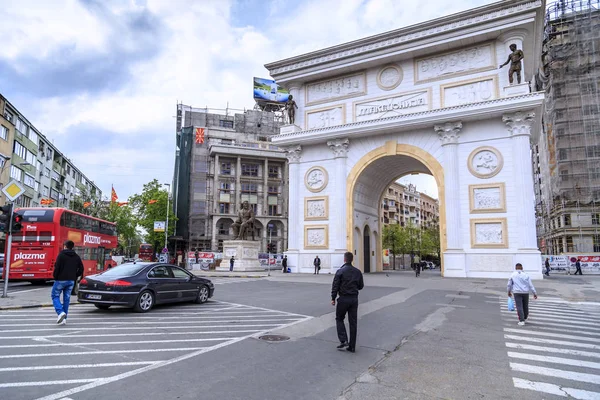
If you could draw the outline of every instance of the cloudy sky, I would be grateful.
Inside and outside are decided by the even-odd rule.
[[[441,0],[418,1],[396,0],[2,0],[0,10],[0,36],[3,40],[0,55],[0,92],[108,195],[112,183],[121,200],[141,190],[143,184],[155,178],[166,183],[172,180],[175,138],[175,115],[177,102],[198,107],[245,109],[253,107],[252,76],[268,77],[264,64],[273,61],[439,17],[493,2],[488,0],[464,0],[460,2]]]

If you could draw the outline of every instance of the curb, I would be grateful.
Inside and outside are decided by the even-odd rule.
[[[40,304],[21,305],[9,306],[0,306],[0,311],[4,310],[8,310],[25,309],[36,308],[53,307],[53,303],[42,303]],[[70,305],[78,305],[82,303],[76,302],[71,302]]]

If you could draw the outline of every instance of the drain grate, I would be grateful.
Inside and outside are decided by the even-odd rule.
[[[288,336],[280,335],[262,335],[264,336],[260,336],[259,339],[264,341],[271,342],[279,342],[286,341],[290,339]]]

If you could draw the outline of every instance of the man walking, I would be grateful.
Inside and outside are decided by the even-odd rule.
[[[282,271],[283,273],[287,273],[287,256],[284,256],[284,257],[282,261]]]
[[[546,258],[545,263],[546,272],[545,275],[548,276],[549,276],[550,268],[549,258]]]
[[[321,270],[320,264],[321,266],[321,261],[317,255],[314,260],[313,263],[315,271],[314,274],[319,274],[320,268]]]
[[[580,258],[578,258],[575,264],[576,268],[576,271],[574,275],[578,275],[576,274],[580,273],[578,274],[582,275],[581,264]]]
[[[524,326],[529,314],[529,292],[534,293],[534,299],[537,299],[537,294],[529,276],[524,272],[521,264],[517,263],[515,268],[516,270],[511,276],[508,281],[507,289],[509,298],[514,294],[514,298],[519,320],[518,325]]]
[[[234,268],[234,262],[235,264],[234,256],[232,256],[230,260],[230,272],[232,272]]]
[[[74,246],[74,242],[68,239],[64,244],[63,250],[56,258],[53,274],[54,282],[51,293],[51,296],[55,310],[58,316],[57,320],[57,324],[64,325],[67,319],[71,293],[73,289],[75,281],[83,274],[83,264],[78,254],[73,250]],[[62,292],[63,302],[61,305],[60,296]]]
[[[345,349],[350,352],[354,353],[356,345],[357,327],[358,295],[359,291],[364,287],[362,272],[352,265],[353,255],[350,251],[344,254],[344,264],[336,273],[333,282],[331,295],[332,299],[331,304],[335,306],[337,296],[336,319],[337,332],[340,343],[337,349],[342,351]],[[349,342],[344,321],[346,313],[348,314],[350,333],[350,339]]]

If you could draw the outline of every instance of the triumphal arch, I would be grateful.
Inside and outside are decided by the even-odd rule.
[[[295,102],[293,122],[284,126],[272,142],[286,149],[289,161],[289,225],[288,266],[295,272],[313,272],[312,260],[318,254],[322,261],[321,273],[333,272],[343,264],[343,253],[348,250],[355,254],[355,265],[366,272],[382,270],[381,222],[379,215],[384,190],[402,176],[417,173],[432,174],[438,184],[440,206],[440,229],[443,277],[507,277],[518,261],[534,277],[541,277],[540,253],[536,243],[532,162],[530,149],[541,129],[540,123],[544,94],[536,91],[535,81],[539,65],[543,24],[543,2],[503,1],[450,16],[268,64],[267,68],[278,83],[288,88]]]

